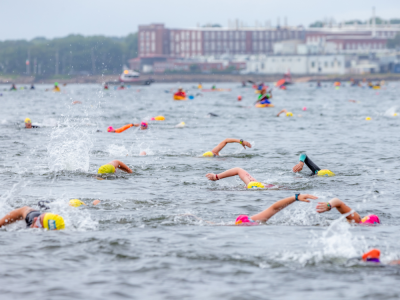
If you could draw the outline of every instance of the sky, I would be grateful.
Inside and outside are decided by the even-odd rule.
[[[70,0],[63,1],[37,0],[0,0],[0,40],[31,39],[37,37],[53,38],[66,36],[70,34],[95,35],[116,36],[121,37],[137,31],[138,25],[154,23],[163,23],[169,28],[191,28],[209,23],[217,23],[227,27],[229,20],[239,19],[249,26],[257,21],[263,24],[268,20],[275,27],[279,18],[282,26],[285,16],[290,26],[302,25],[307,26],[317,20],[333,18],[338,22],[345,20],[356,19],[367,20],[372,14],[372,7],[376,7],[376,15],[385,18],[400,18],[400,0],[336,0],[332,1],[322,0],[189,0]]]

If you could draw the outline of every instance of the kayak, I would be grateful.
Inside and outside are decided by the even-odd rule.
[[[258,108],[270,107],[274,107],[274,105],[272,104],[262,104],[258,103],[254,106]]]
[[[381,89],[381,87],[379,86],[374,86],[371,88],[376,89]]]
[[[217,89],[203,89],[200,91],[205,92],[218,92],[231,91],[231,89],[224,89],[221,88]]]
[[[182,96],[174,95],[173,98],[174,100],[181,101],[187,100],[187,98]]]

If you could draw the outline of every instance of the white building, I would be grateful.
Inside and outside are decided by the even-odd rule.
[[[315,75],[342,74],[346,74],[345,55],[288,55],[284,56],[252,56],[248,62],[247,60],[247,68],[242,73],[276,74],[282,74],[290,70],[291,74],[306,75]]]

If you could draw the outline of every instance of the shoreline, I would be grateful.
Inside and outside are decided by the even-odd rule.
[[[140,79],[146,79],[151,78],[155,80],[155,83],[175,83],[192,82],[210,83],[223,82],[235,82],[240,83],[243,81],[247,82],[249,80],[256,82],[275,82],[282,78],[283,75],[239,74],[150,74],[148,75],[142,75]],[[118,80],[119,75],[109,75],[105,76],[101,75],[93,75],[89,76],[79,76],[68,78],[43,78],[37,79],[32,76],[20,76],[16,77],[0,76],[0,85],[9,85],[13,83],[18,85],[25,84],[52,84],[56,81],[68,84],[102,84],[106,82]],[[355,80],[361,80],[365,78],[372,81],[378,81],[382,80],[389,81],[400,81],[400,74],[389,73],[385,74],[353,74],[337,75],[311,76],[291,75],[294,83],[323,81],[348,81],[352,78]]]

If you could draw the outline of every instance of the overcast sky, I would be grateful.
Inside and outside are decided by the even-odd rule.
[[[377,16],[385,18],[400,18],[400,0],[303,0],[178,0],[67,0],[63,1],[37,0],[0,0],[0,40],[15,39],[31,39],[38,36],[48,38],[61,37],[72,34],[118,36],[125,36],[130,33],[136,32],[139,24],[162,23],[171,28],[194,27],[198,24],[215,23],[227,26],[229,19],[240,19],[248,25],[253,25],[257,21],[264,23],[270,20],[275,27],[279,16],[282,25],[286,16],[290,25],[302,25],[307,26],[314,21],[326,18],[333,18],[337,21],[347,20],[356,18],[364,20],[370,17],[372,13],[372,6],[376,7]]]

